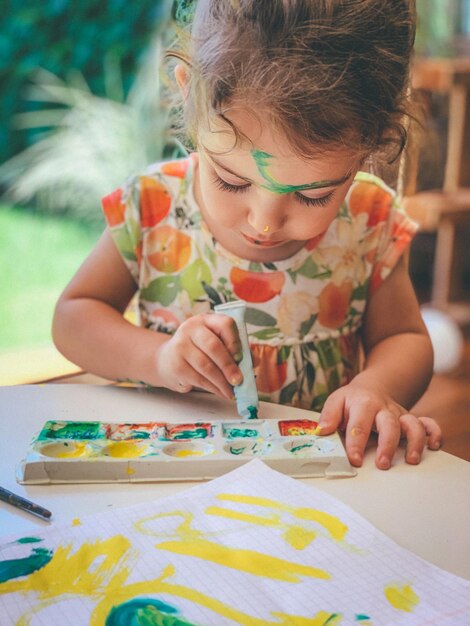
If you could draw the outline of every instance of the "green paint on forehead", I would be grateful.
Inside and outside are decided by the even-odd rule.
[[[327,187],[335,183],[337,181],[330,181],[326,180],[313,182],[300,185],[289,185],[281,183],[272,176],[269,171],[270,162],[274,157],[268,153],[255,149],[250,152],[256,164],[259,173],[266,182],[261,187],[277,194],[285,194]]]

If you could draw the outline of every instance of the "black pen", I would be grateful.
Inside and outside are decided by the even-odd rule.
[[[0,486],[0,500],[8,503],[20,509],[40,517],[49,521],[52,515],[50,511]]]

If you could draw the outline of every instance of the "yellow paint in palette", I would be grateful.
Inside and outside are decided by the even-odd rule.
[[[396,609],[407,612],[412,612],[419,603],[419,598],[410,585],[405,585],[391,584],[386,586],[384,590],[385,595],[389,603]]]
[[[49,457],[67,459],[85,457],[90,456],[90,448],[85,442],[77,441],[66,441],[62,442],[55,442],[42,446],[41,453],[44,455]]]
[[[173,456],[177,457],[178,458],[185,458],[191,456],[205,456],[205,451],[189,448],[182,448],[175,452]]]
[[[148,445],[138,440],[124,440],[122,441],[113,441],[108,444],[106,448],[106,454],[114,458],[136,458],[145,454],[148,449]]]

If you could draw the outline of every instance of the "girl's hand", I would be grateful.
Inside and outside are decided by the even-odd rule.
[[[159,385],[185,394],[193,388],[202,388],[223,398],[234,399],[233,386],[241,383],[243,377],[236,362],[241,360],[242,350],[237,328],[233,319],[228,316],[208,313],[195,316],[182,323],[171,338],[162,345],[158,351],[156,361],[156,369]]]
[[[407,441],[405,457],[407,464],[419,464],[426,442],[430,449],[436,450],[440,447],[442,434],[439,425],[430,417],[416,417],[389,397],[386,391],[375,385],[373,389],[355,380],[332,393],[325,403],[320,417],[321,435],[331,434],[338,428],[346,431],[345,447],[350,462],[355,466],[361,466],[366,445],[372,429],[378,432],[378,442],[376,454],[376,466],[380,469],[390,469],[395,451],[398,447],[401,437],[405,437]]]

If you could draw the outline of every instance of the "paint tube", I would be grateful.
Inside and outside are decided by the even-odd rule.
[[[259,401],[253,369],[252,359],[249,347],[245,318],[246,305],[244,301],[239,300],[214,306],[215,313],[227,315],[234,319],[238,330],[242,348],[242,360],[238,364],[243,376],[243,380],[240,385],[234,386],[234,390],[237,406],[237,410],[239,415],[244,418],[257,418],[258,414]]]

